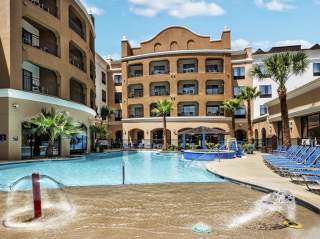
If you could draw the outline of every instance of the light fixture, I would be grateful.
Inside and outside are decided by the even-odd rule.
[[[16,109],[19,108],[19,104],[15,103],[14,104],[13,102],[12,107]]]

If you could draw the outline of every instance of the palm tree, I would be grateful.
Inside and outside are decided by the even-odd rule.
[[[240,99],[230,99],[225,101],[224,100],[223,104],[225,111],[229,113],[231,115],[232,119],[232,131],[234,138],[236,138],[235,121],[234,112],[241,106],[242,100]]]
[[[256,97],[260,96],[260,91],[257,91],[257,87],[252,87],[248,86],[241,89],[241,93],[240,97],[241,99],[246,101],[247,103],[247,112],[248,130],[248,142],[249,144],[253,144],[253,134],[251,118],[251,101],[255,99]]]
[[[55,141],[60,137],[71,137],[77,135],[81,130],[81,124],[75,121],[65,112],[56,112],[54,108],[51,108],[51,110],[47,111],[44,109],[38,114],[28,120],[25,124],[27,127],[31,128],[31,132],[37,135],[42,135],[47,136],[49,140],[47,148],[46,153],[48,157],[53,157],[53,146]]]
[[[266,78],[266,76],[270,77],[273,81],[277,83],[278,87],[277,91],[279,96],[281,112],[281,117],[283,125],[284,145],[288,147],[291,145],[291,139],[290,135],[289,122],[287,102],[287,91],[286,84],[290,77],[294,75],[299,75],[305,72],[308,65],[308,61],[307,56],[304,52],[299,52],[293,53],[287,52],[273,55],[264,60],[263,65],[263,69],[258,66],[254,67],[252,71],[252,75],[262,79]]]
[[[152,111],[152,113],[156,114],[158,116],[163,118],[163,150],[167,150],[167,132],[166,121],[166,117],[171,114],[170,113],[172,109],[173,105],[173,103],[172,101],[164,100],[160,100],[156,102],[156,106]]]
[[[107,120],[106,119],[110,120],[112,115],[114,114],[114,110],[111,108],[107,106],[103,106],[102,108],[101,106],[101,114],[100,114],[103,120]]]

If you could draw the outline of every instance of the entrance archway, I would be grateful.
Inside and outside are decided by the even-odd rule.
[[[138,148],[140,144],[144,144],[144,131],[140,129],[133,129],[129,131],[129,141],[131,145],[132,148]]]
[[[163,144],[164,137],[163,136],[163,129],[161,128],[157,129],[155,129],[151,131],[151,142],[152,148],[161,148]],[[171,143],[171,131],[167,129],[166,134],[167,132],[167,144],[170,145]]]
[[[239,129],[240,130],[236,130],[236,136],[237,142],[242,143],[246,142],[247,138],[247,134],[246,131]]]

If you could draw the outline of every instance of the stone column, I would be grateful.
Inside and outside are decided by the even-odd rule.
[[[62,157],[69,157],[70,155],[70,138],[62,137],[61,140],[60,153]]]

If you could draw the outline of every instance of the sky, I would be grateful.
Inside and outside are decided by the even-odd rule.
[[[140,42],[150,39],[166,27],[175,25],[184,26],[198,34],[211,36],[212,39],[220,39],[222,31],[226,26],[231,30],[232,48],[238,50],[250,46],[256,49],[260,48],[267,50],[273,46],[301,44],[305,49],[320,41],[320,0],[81,0],[89,12],[95,15],[96,39],[96,51],[103,57],[111,56],[116,59],[120,59],[120,46],[122,37],[125,36],[130,42],[133,47],[138,46]]]

